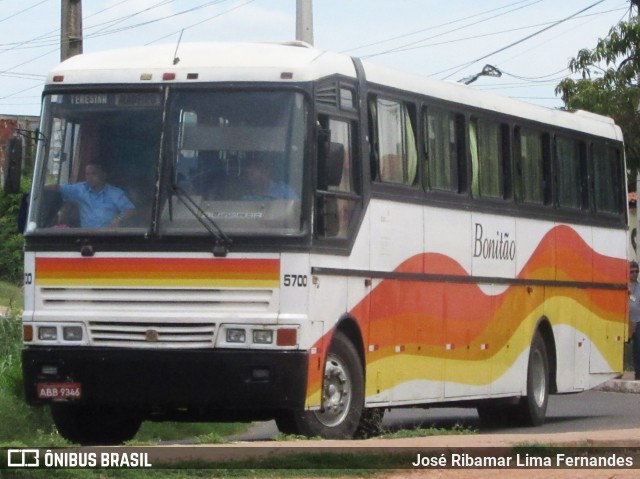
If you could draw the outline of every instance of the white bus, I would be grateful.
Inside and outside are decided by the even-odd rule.
[[[408,75],[302,44],[205,44],[171,45],[73,56],[50,73],[45,86],[34,179],[25,231],[24,383],[29,404],[49,404],[61,435],[82,444],[116,444],[134,436],[143,420],[230,421],[274,418],[282,432],[344,439],[376,430],[383,410],[394,407],[452,405],[476,408],[482,420],[535,425],[543,423],[549,394],[582,392],[620,374],[626,333],[627,279],[625,167],[621,131],[610,119],[586,113],[552,110],[449,83]]]

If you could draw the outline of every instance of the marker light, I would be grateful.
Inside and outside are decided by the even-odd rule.
[[[53,78],[53,82],[63,82],[64,80],[64,75],[54,75]]]
[[[152,76],[154,76],[150,73],[142,73],[140,76],[140,80],[142,80],[147,81],[152,80]]]
[[[25,342],[29,342],[33,341],[33,326],[29,325],[24,325],[23,328],[23,341]]]
[[[56,340],[57,338],[57,331],[56,327],[48,326],[42,326],[38,328],[38,338],[41,340]]]
[[[226,334],[226,339],[228,343],[244,343],[246,339],[246,334],[244,329],[227,329]]]
[[[288,329],[284,328],[277,330],[277,340],[276,344],[279,346],[293,346],[297,345],[297,333],[296,329]]]
[[[177,75],[173,72],[167,72],[162,74],[162,80],[175,80],[176,76]]]

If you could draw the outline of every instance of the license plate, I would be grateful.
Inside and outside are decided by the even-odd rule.
[[[66,383],[37,383],[36,385],[37,395],[38,399],[77,399],[81,398],[82,390],[80,383],[64,382]]]

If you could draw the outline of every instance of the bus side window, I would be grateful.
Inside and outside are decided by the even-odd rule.
[[[591,164],[592,178],[593,205],[596,213],[600,213],[619,214],[622,210],[624,193],[620,189],[621,180],[619,179],[623,178],[621,155],[619,149],[600,143],[596,143],[592,145],[592,160]]]
[[[423,170],[424,182],[425,187],[430,190],[459,191],[458,168],[459,158],[458,121],[455,114],[438,109],[429,107],[423,114],[424,140],[424,149],[426,153]]]
[[[469,123],[469,147],[472,169],[472,176],[471,191],[473,197],[504,198],[505,192],[504,182],[506,166],[506,145],[504,131],[504,126],[499,123],[471,116]]]
[[[370,136],[372,143],[372,175],[374,179],[386,183],[410,185],[414,185],[417,177],[417,166],[418,160],[414,127],[414,122],[408,108],[405,104],[396,101],[378,98],[370,103]]]
[[[319,179],[318,190],[323,193],[318,197],[318,218],[319,222],[316,228],[320,236],[327,237],[346,238],[351,220],[359,199],[356,193],[353,165],[353,154],[354,134],[352,124],[347,121],[323,118],[321,124],[328,126],[330,141],[324,145],[322,156],[319,160]]]
[[[581,158],[581,146],[578,140],[573,139],[557,135],[555,143],[556,190],[557,203],[559,207],[566,208],[579,209],[582,205],[582,185]]]
[[[517,127],[515,133],[515,153],[516,163],[515,192],[517,201],[522,203],[533,204],[543,204],[544,200],[545,186],[544,165],[546,160],[545,147],[545,135],[537,131],[525,128]]]

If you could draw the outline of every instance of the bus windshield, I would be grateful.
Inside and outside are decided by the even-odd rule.
[[[168,111],[169,153],[171,160],[167,176],[171,184],[167,185],[160,218],[160,230],[162,234],[197,234],[207,232],[197,215],[205,216],[228,235],[271,235],[296,234],[301,231],[301,205],[306,118],[303,95],[287,92],[243,91],[184,91],[173,94]],[[189,203],[197,205],[197,212],[190,211],[185,196]]]
[[[302,207],[303,160],[307,120],[305,103],[302,94],[282,91],[182,90],[176,89],[169,93],[167,103],[163,91],[115,93],[62,94],[46,96],[43,114],[43,131],[45,147],[40,149],[27,233],[45,231],[49,234],[63,234],[81,229],[90,234],[127,230],[147,232],[153,228],[162,236],[210,235],[207,223],[213,223],[227,235],[296,235],[302,231]],[[153,221],[154,211],[159,221]]]
[[[163,94],[159,89],[151,92],[108,93],[104,92],[58,94],[44,97],[41,144],[39,149],[27,232],[46,232],[50,234],[65,234],[81,228],[97,232],[117,228],[149,229],[157,174],[162,125]]]

